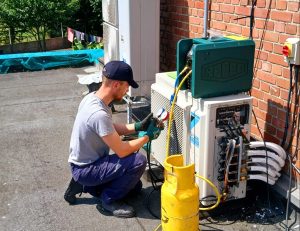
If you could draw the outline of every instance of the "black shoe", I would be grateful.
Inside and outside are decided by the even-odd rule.
[[[77,182],[72,178],[66,191],[64,195],[64,199],[70,204],[75,204],[76,200],[76,194],[82,193],[83,191],[83,185]]]
[[[116,217],[125,218],[130,218],[135,216],[135,211],[133,207],[128,205],[121,201],[116,201],[109,204],[106,203],[102,201],[102,203],[97,205],[96,207],[100,213],[101,213],[105,215],[112,215]]]

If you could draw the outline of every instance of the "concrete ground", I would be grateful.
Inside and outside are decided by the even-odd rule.
[[[82,93],[87,90],[86,86],[78,84],[76,75],[85,73],[83,68],[66,68],[54,70],[35,72],[28,72],[0,75],[0,183],[0,230],[22,230],[39,231],[62,230],[147,230],[152,231],[160,224],[160,220],[151,215],[150,210],[155,216],[160,216],[160,192],[152,190],[151,184],[143,179],[144,185],[142,193],[134,198],[128,199],[128,203],[132,204],[137,210],[137,218],[123,219],[102,215],[96,208],[99,199],[84,194],[79,198],[76,205],[70,206],[62,198],[71,176],[67,160],[70,135],[78,105],[82,97]],[[285,216],[285,200],[274,193],[271,187],[268,192],[266,185],[254,184],[247,195],[247,199],[226,204],[211,213],[201,213],[200,230],[284,230]],[[293,209],[289,214],[289,225],[292,230],[299,230],[299,213]],[[126,105],[115,105],[118,112],[113,115],[116,121],[126,121]]]

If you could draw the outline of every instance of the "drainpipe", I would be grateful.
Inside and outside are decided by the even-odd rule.
[[[208,37],[207,29],[208,15],[208,6],[209,0],[205,0],[204,3],[205,3],[204,6],[204,28],[203,37],[206,38]]]

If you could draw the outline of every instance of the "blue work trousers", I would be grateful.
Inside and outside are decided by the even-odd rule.
[[[84,186],[84,192],[87,192],[94,196],[100,196],[101,200],[106,203],[110,203],[123,198],[140,183],[140,179],[145,169],[147,161],[145,156],[139,153],[134,153],[124,158],[120,158],[115,154],[106,156],[101,158],[93,163],[86,166],[78,166],[71,163],[71,169],[74,180],[78,182]]]

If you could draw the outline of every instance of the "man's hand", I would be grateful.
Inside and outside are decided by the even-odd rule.
[[[145,135],[147,135],[148,136],[150,141],[154,140],[155,139],[160,135],[161,129],[159,128],[155,125],[155,121],[152,121],[148,127],[148,128]]]
[[[148,128],[150,124],[153,117],[153,113],[150,113],[146,118],[141,121],[134,124],[135,130],[136,131],[147,131]]]

